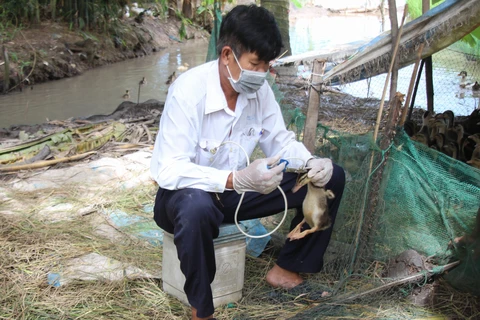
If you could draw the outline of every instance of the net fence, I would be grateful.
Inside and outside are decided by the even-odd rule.
[[[475,109],[480,106],[480,90],[474,90],[473,88],[476,81],[480,81],[480,53],[461,43],[457,43],[432,55],[433,67],[434,95],[435,112],[442,112],[446,110],[452,110],[457,115],[467,116]],[[385,82],[386,74],[382,74],[377,76],[358,81],[334,86],[343,92],[350,94],[356,97],[380,99],[382,95]],[[427,100],[425,83],[425,68],[423,68],[418,84],[414,101],[414,106],[417,108],[427,109]],[[399,70],[398,77],[398,91],[407,94],[414,68],[412,64]],[[389,99],[387,91],[386,99]]]

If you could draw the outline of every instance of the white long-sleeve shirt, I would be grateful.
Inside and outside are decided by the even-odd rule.
[[[162,188],[172,190],[186,188],[196,188],[211,192],[223,192],[230,172],[244,168],[246,164],[246,155],[236,144],[224,142],[232,141],[241,145],[250,157],[257,143],[268,158],[281,153],[283,159],[298,158],[303,159],[295,163],[305,164],[312,156],[302,143],[295,140],[295,133],[287,131],[280,108],[268,83],[264,84],[255,94],[239,94],[236,105],[235,111],[230,110],[220,84],[218,60],[193,68],[182,75],[170,86],[154,147],[150,168],[152,177]],[[288,166],[295,168],[294,161]]]

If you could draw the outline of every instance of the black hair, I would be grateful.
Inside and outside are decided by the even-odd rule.
[[[244,5],[239,5],[235,7],[226,15],[221,23],[219,37],[217,44],[217,53],[220,57],[223,46],[230,46],[238,58],[245,52],[249,52],[256,53],[259,59],[263,61],[268,62],[274,59],[280,55],[280,51],[283,46],[280,31],[273,15],[266,9],[252,4],[248,6]]]

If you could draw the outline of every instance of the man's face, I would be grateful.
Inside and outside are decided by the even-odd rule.
[[[235,59],[233,51],[228,54],[228,65],[233,78],[235,81],[239,78],[241,70],[239,66],[239,63],[242,69],[261,72],[267,72],[269,69],[269,63],[266,62],[259,59],[256,53],[247,52],[243,53],[240,57],[236,57],[238,60],[238,65]]]

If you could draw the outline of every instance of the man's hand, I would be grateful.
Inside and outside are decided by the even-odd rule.
[[[332,176],[333,172],[333,165],[331,160],[327,158],[322,158],[318,159],[310,159],[307,163],[306,169],[309,169],[308,173],[308,177],[311,178],[311,182],[318,187],[322,187],[326,185],[330,180]]]
[[[277,188],[283,178],[283,171],[286,164],[282,163],[269,169],[272,166],[278,163],[280,156],[272,157],[271,158],[257,159],[244,169],[233,172],[233,188],[239,193],[252,191],[264,194],[268,194]]]

